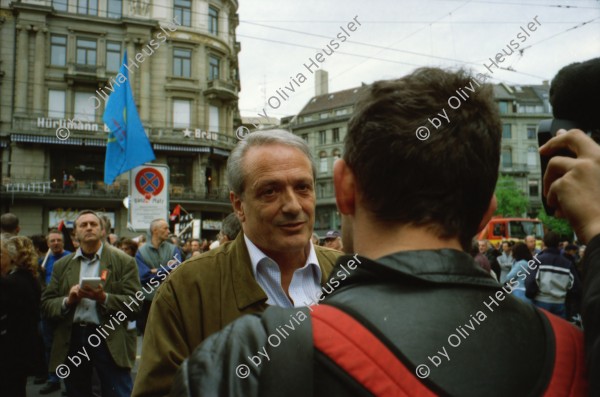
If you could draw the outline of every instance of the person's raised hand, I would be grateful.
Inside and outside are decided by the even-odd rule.
[[[600,234],[600,146],[580,130],[575,129],[567,132],[563,130],[558,131],[557,135],[540,148],[540,154],[544,156],[551,156],[560,150],[566,149],[574,154],[576,158],[556,156],[549,161],[544,178],[544,193],[548,205],[556,209],[555,216],[567,218],[579,239],[586,243],[596,235]]]

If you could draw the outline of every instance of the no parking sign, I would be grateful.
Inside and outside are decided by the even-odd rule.
[[[129,203],[129,223],[131,227],[137,231],[147,231],[151,221],[155,219],[163,219],[168,220],[169,196],[169,169],[167,165],[161,164],[153,164],[149,165],[142,165],[131,170],[129,178],[131,197]]]

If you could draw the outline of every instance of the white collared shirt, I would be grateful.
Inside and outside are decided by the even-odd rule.
[[[318,300],[322,293],[321,284],[321,271],[313,244],[310,242],[310,250],[305,265],[301,268],[295,270],[289,287],[289,295],[293,301],[292,303],[281,286],[281,272],[277,263],[265,254],[244,234],[245,242],[247,246],[252,266],[253,273],[256,280],[268,297],[267,304],[283,307],[296,307],[307,306]]]
[[[74,259],[80,258],[80,268],[79,285],[83,277],[98,277],[100,268],[100,260],[103,249],[103,243],[99,249],[91,260],[83,255],[81,248],[77,249]],[[87,322],[96,324],[100,324],[100,322],[96,306],[96,301],[86,298],[82,298],[76,307],[73,320],[75,322]]]

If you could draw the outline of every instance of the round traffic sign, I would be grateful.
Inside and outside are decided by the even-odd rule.
[[[148,199],[161,193],[165,185],[163,176],[157,169],[148,167],[140,170],[137,174],[135,180],[135,185],[138,192]]]

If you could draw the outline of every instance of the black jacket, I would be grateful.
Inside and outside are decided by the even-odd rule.
[[[0,373],[26,373],[31,374],[37,364],[37,356],[40,347],[39,342],[38,325],[40,317],[40,307],[41,287],[38,280],[28,271],[18,268],[4,278],[0,277]]]
[[[585,273],[582,306],[582,316],[583,320],[588,370],[590,377],[590,396],[600,397],[600,235],[596,235],[589,243],[584,254],[584,263],[583,267]]]
[[[534,307],[510,296],[510,285],[504,289],[474,262],[465,252],[446,250],[400,252],[374,261],[360,257],[361,264],[346,277],[341,269],[352,257],[341,257],[332,273],[340,285],[323,302],[342,308],[376,333],[412,372],[419,364],[427,364],[432,371],[424,383],[438,394],[458,396],[536,396],[541,394],[549,382],[554,361],[554,338],[547,319]],[[369,395],[364,389],[318,351],[313,352],[311,339],[298,342],[295,338],[302,333],[298,329],[277,349],[266,339],[274,333],[266,330],[260,315],[249,315],[239,319],[205,341],[181,367],[172,391],[172,396],[262,396],[266,381],[296,387],[295,382],[311,382],[310,377],[298,380],[298,376],[309,373],[304,368],[308,359],[313,363],[312,396],[354,396]],[[263,315],[263,319],[272,311],[285,312],[288,318],[297,317],[298,309],[270,308]],[[274,356],[284,350],[295,352],[277,361]],[[279,373],[280,377],[262,376],[266,373]],[[439,352],[446,352],[448,359]],[[434,355],[442,360],[431,359]]]

